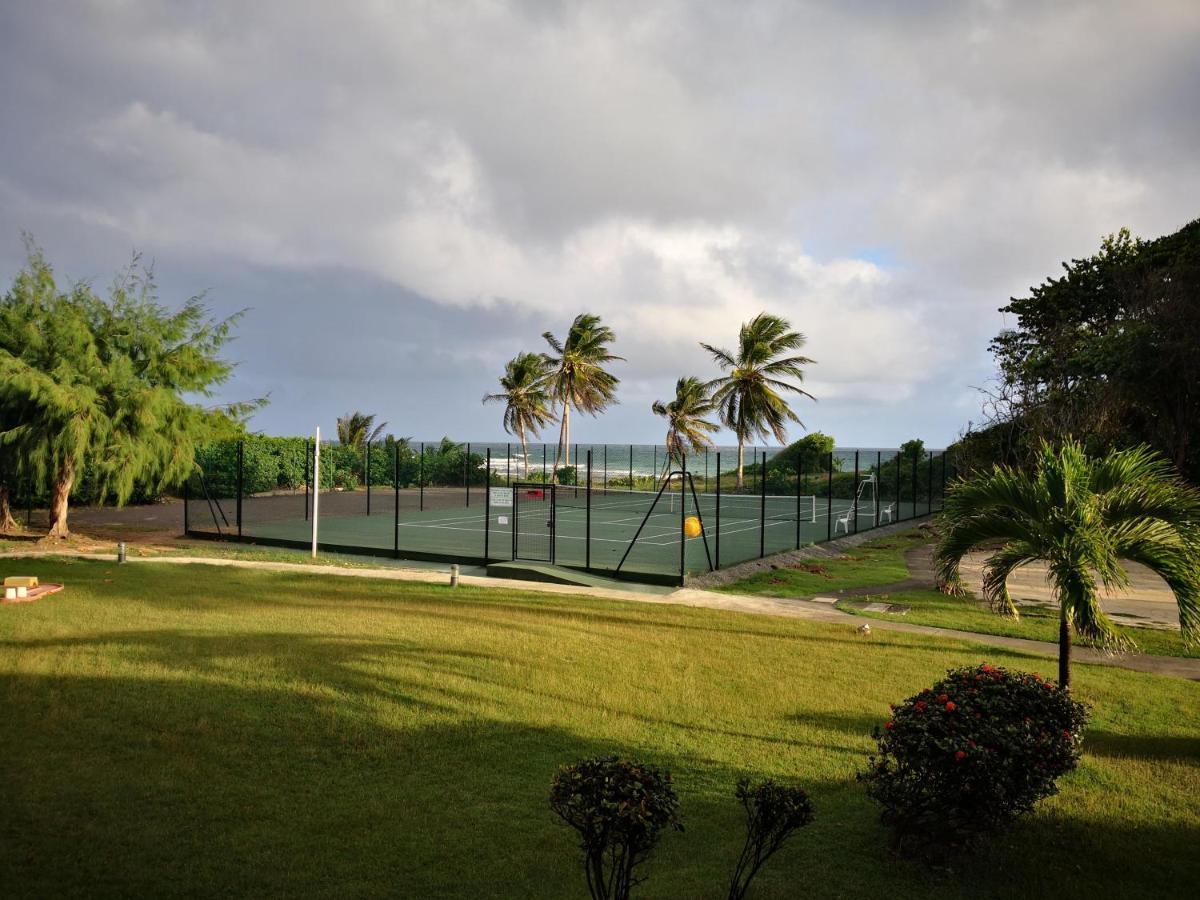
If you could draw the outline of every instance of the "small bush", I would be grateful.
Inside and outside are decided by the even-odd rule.
[[[747,836],[741,853],[730,880],[728,900],[742,900],[746,895],[750,882],[761,867],[795,831],[813,821],[814,811],[807,793],[800,788],[781,785],[769,780],[753,785],[746,778],[738,782],[736,794],[745,809],[747,824]]]
[[[678,799],[673,789],[670,774],[643,764],[611,756],[584,760],[560,769],[552,781],[550,804],[555,813],[579,833],[589,891],[593,900],[625,900],[633,887],[641,881],[634,873],[636,867],[647,859],[664,829],[682,830],[678,815]]]
[[[946,678],[895,707],[882,732],[875,730],[879,753],[859,778],[867,784],[867,794],[883,807],[882,820],[893,827],[897,843],[904,851],[924,856],[932,851],[966,848],[1031,809],[1038,800],[1056,793],[1055,779],[1075,769],[1080,755],[1081,731],[1087,719],[1086,707],[1038,675],[985,665],[948,671]]]

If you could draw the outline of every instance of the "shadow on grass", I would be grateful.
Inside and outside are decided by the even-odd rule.
[[[1096,756],[1190,762],[1200,765],[1200,738],[1180,736],[1136,735],[1122,735],[1089,728],[1085,733],[1084,748],[1085,752]]]

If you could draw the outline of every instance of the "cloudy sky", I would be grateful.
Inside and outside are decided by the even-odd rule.
[[[784,315],[809,337],[809,388],[820,400],[799,405],[803,421],[848,445],[887,446],[917,434],[940,447],[980,412],[976,391],[992,373],[986,342],[1004,324],[997,308],[1121,226],[1155,237],[1200,215],[1200,2],[1174,2],[655,2],[171,3],[7,3],[0,7],[0,273],[6,285],[22,261],[21,229],[32,232],[62,276],[106,282],[135,247],[153,260],[167,304],[204,289],[216,314],[249,307],[231,354],[241,363],[225,397],[272,397],[251,425],[269,433],[307,432],[354,408],[378,413],[398,434],[480,440],[501,437],[498,409],[479,405],[508,358],[585,310],[601,314],[617,331],[622,405],[572,428],[579,441],[661,441],[649,402],[668,396],[678,375],[714,373],[697,341],[731,344],[739,323],[764,309]]]

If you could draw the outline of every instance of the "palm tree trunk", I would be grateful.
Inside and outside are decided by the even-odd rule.
[[[551,482],[557,482],[559,477],[560,462],[564,457],[564,448],[569,447],[569,413],[570,403],[564,400],[562,408],[562,414],[560,426],[559,444],[556,450],[556,454],[553,474],[552,472]]]
[[[738,454],[736,476],[736,482],[735,486],[738,491],[744,488],[744,438],[739,434],[738,443]]]
[[[17,528],[17,523],[12,515],[10,503],[10,492],[7,484],[0,484],[0,533],[16,532]]]
[[[74,465],[68,462],[63,465],[52,488],[50,507],[50,527],[47,536],[54,538],[66,538],[70,535],[67,522],[70,491],[73,483],[74,475]]]
[[[521,442],[523,462],[523,471],[524,479],[528,481],[528,472],[529,468],[527,442],[526,436],[523,428],[519,433],[519,437]]]
[[[1059,660],[1059,673],[1058,678],[1060,690],[1069,691],[1070,685],[1071,636],[1070,623],[1067,617],[1065,604],[1060,604]]]

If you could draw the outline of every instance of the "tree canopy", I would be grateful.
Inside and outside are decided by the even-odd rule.
[[[210,319],[202,297],[192,297],[174,312],[157,303],[153,273],[136,259],[115,278],[105,298],[83,281],[61,289],[41,251],[29,243],[27,264],[0,303],[0,407],[8,412],[0,437],[5,459],[18,475],[51,490],[51,536],[67,536],[67,503],[73,483],[85,468],[96,481],[100,494],[123,504],[139,483],[160,490],[182,483],[192,470],[196,443],[239,432],[241,419],[259,403],[207,407],[186,398],[206,398],[232,375],[233,365],[220,357],[238,315],[222,320]]]
[[[1041,439],[1056,440],[1067,434],[1086,435],[1087,448],[1094,453],[1145,442],[1164,454],[1193,479],[1200,477],[1200,337],[1200,219],[1172,234],[1149,241],[1135,239],[1126,229],[1105,239],[1096,255],[1063,263],[1064,274],[1032,288],[1027,296],[1013,299],[1001,311],[1015,318],[1014,326],[1000,333],[991,343],[1001,374],[993,425],[994,435],[975,443],[1018,462],[1030,461],[1037,453]]]

